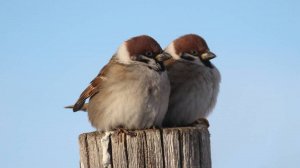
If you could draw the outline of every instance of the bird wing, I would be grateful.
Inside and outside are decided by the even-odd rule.
[[[78,111],[82,109],[85,103],[85,100],[93,96],[99,92],[101,85],[101,83],[107,79],[107,77],[106,76],[109,69],[111,66],[109,65],[114,63],[112,59],[109,63],[104,66],[96,77],[91,81],[89,86],[82,92],[79,98],[75,104],[74,103],[73,110],[74,112]]]

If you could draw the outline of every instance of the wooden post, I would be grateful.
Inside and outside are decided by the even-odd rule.
[[[210,135],[207,128],[199,127],[181,127],[179,128],[149,129],[145,130],[137,130],[133,132],[137,135],[133,136],[124,133],[108,132],[103,133],[95,132],[81,134],[79,137],[80,147],[80,168],[103,168],[101,167],[114,168],[211,168],[210,137]]]

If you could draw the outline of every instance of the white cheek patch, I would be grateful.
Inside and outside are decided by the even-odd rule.
[[[126,43],[123,43],[119,48],[117,51],[116,56],[118,58],[121,63],[128,64],[132,61],[130,58],[129,52],[128,52],[127,48]]]
[[[174,47],[174,43],[172,43],[168,46],[167,47],[165,50],[165,52],[169,53],[173,58],[174,59],[176,60],[181,59],[179,55],[178,54],[177,55]]]

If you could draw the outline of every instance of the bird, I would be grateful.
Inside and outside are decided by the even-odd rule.
[[[118,129],[133,130],[154,127],[161,127],[163,119],[167,111],[170,91],[170,85],[167,73],[163,61],[171,58],[171,56],[163,51],[158,42],[153,38],[147,35],[140,35],[129,39],[122,43],[110,60],[102,69],[96,77],[92,80],[88,86],[82,93],[75,104],[71,106],[67,106],[67,108],[73,108],[73,112],[84,110],[88,111],[88,117],[93,127],[100,131],[112,131]],[[89,103],[85,102],[89,97]]]
[[[207,117],[213,109],[216,103],[219,90],[219,86],[221,81],[221,76],[219,70],[209,61],[217,56],[212,52],[210,50],[205,40],[201,36],[194,34],[186,34],[176,39],[167,46],[164,51],[171,55],[172,58],[164,62],[167,70],[171,86],[171,90],[168,110],[163,122],[163,127],[191,126],[199,124],[205,124],[208,128],[209,124]]]

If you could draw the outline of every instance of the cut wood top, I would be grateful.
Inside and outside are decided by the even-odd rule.
[[[176,128],[152,129],[130,131],[136,135],[134,136],[120,132],[97,132],[84,133],[79,136],[80,150],[80,160],[81,168],[118,167],[130,168],[133,167],[141,168],[146,167],[161,168],[166,167],[175,168],[179,167],[188,168],[211,168],[210,144],[209,133],[207,127],[180,127]]]

